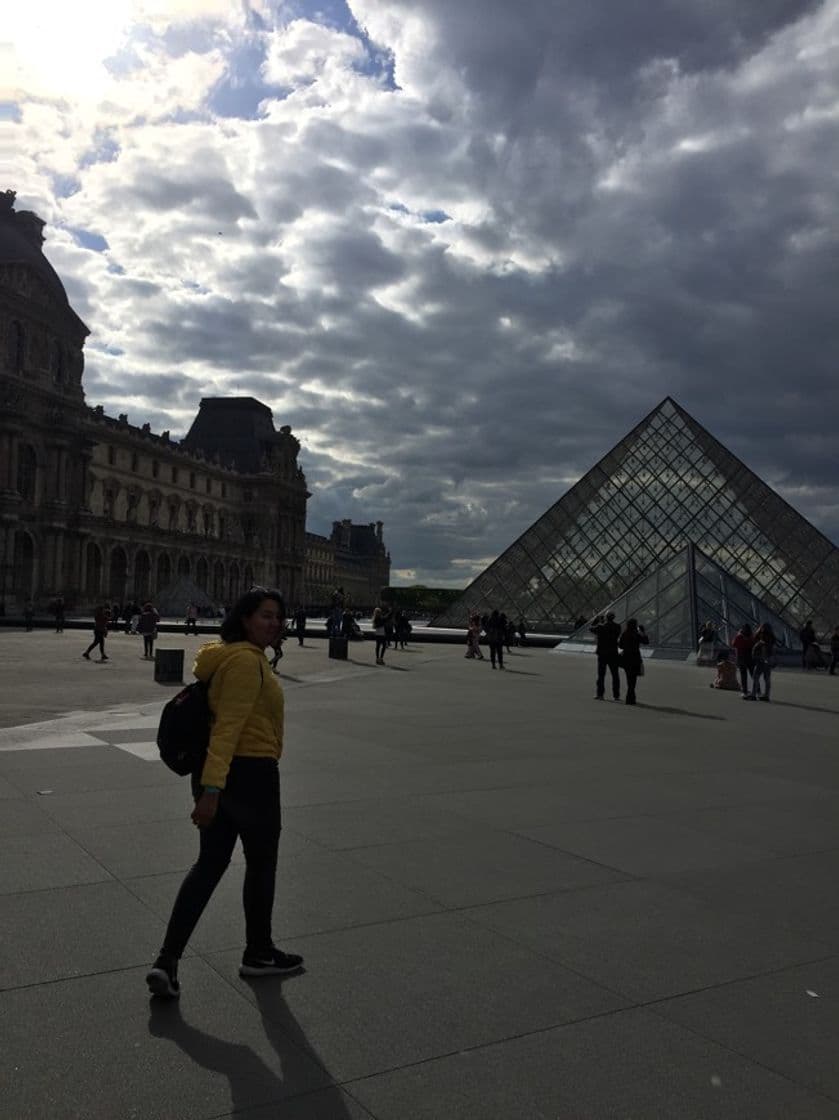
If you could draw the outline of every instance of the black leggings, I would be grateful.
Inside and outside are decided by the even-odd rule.
[[[85,655],[89,655],[98,645],[101,657],[105,657],[104,640],[107,632],[95,629],[94,630],[94,636],[93,640],[85,652]]]
[[[200,856],[184,879],[173,908],[161,953],[179,959],[215,888],[228,867],[237,839],[241,837],[246,864],[243,892],[247,950],[258,954],[268,952],[273,946],[271,927],[278,849],[281,827],[279,773],[277,761],[267,758],[233,758],[215,818],[211,825],[200,831]],[[202,787],[193,779],[193,794],[197,797]]]
[[[375,655],[377,660],[383,659],[385,651],[387,647],[387,638],[376,636]]]

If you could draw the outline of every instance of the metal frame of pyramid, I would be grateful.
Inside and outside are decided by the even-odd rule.
[[[613,611],[619,621],[634,617],[644,626],[650,642],[650,654],[654,656],[682,657],[697,650],[701,627],[709,623],[717,633],[720,645],[730,645],[738,630],[747,622],[754,630],[763,622],[771,625],[781,651],[801,649],[797,629],[770,609],[739,580],[706,556],[692,544],[688,544],[680,553],[644,576],[618,599],[604,606],[597,614]],[[564,652],[594,652],[596,641],[588,621],[557,647]]]
[[[463,626],[468,615],[499,609],[515,620],[523,617],[532,631],[556,633],[574,629],[574,620],[590,617],[618,599],[643,578],[693,545],[796,633],[805,620],[812,619],[818,635],[829,633],[839,620],[839,549],[668,396],[468,586],[463,595],[431,624],[439,626]]]

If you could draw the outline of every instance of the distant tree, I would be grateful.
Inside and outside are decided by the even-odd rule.
[[[390,587],[382,589],[381,599],[406,611],[427,615],[431,617],[440,613],[451,603],[457,600],[463,593],[461,589],[438,588],[430,588],[424,585],[414,585],[407,587]]]

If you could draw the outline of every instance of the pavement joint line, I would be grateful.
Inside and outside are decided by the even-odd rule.
[[[714,1038],[695,1027],[686,1025],[669,1018],[661,1012],[649,1007],[650,1012],[671,1025],[675,1025],[698,1038],[763,1069],[796,1087],[832,1103],[839,1101],[839,1097],[834,1097],[795,1078],[770,1064],[753,1054],[749,1054],[719,1039]],[[683,998],[679,996],[672,998]]]

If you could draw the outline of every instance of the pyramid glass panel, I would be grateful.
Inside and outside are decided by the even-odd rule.
[[[435,625],[463,626],[469,608],[483,614],[497,608],[516,618],[523,617],[534,632],[562,632],[619,600],[646,576],[654,577],[656,603],[662,595],[661,567],[692,546],[724,574],[708,581],[710,587],[686,593],[694,613],[702,602],[713,615],[717,598],[729,610],[737,598],[711,592],[721,578],[733,580],[753,600],[749,608],[769,612],[793,636],[808,618],[820,636],[831,631],[839,617],[839,550],[669,397],[665,399],[468,587],[463,597],[433,621]],[[669,605],[656,618],[660,620],[678,607],[671,591]],[[684,617],[680,615],[671,633],[685,635]]]

